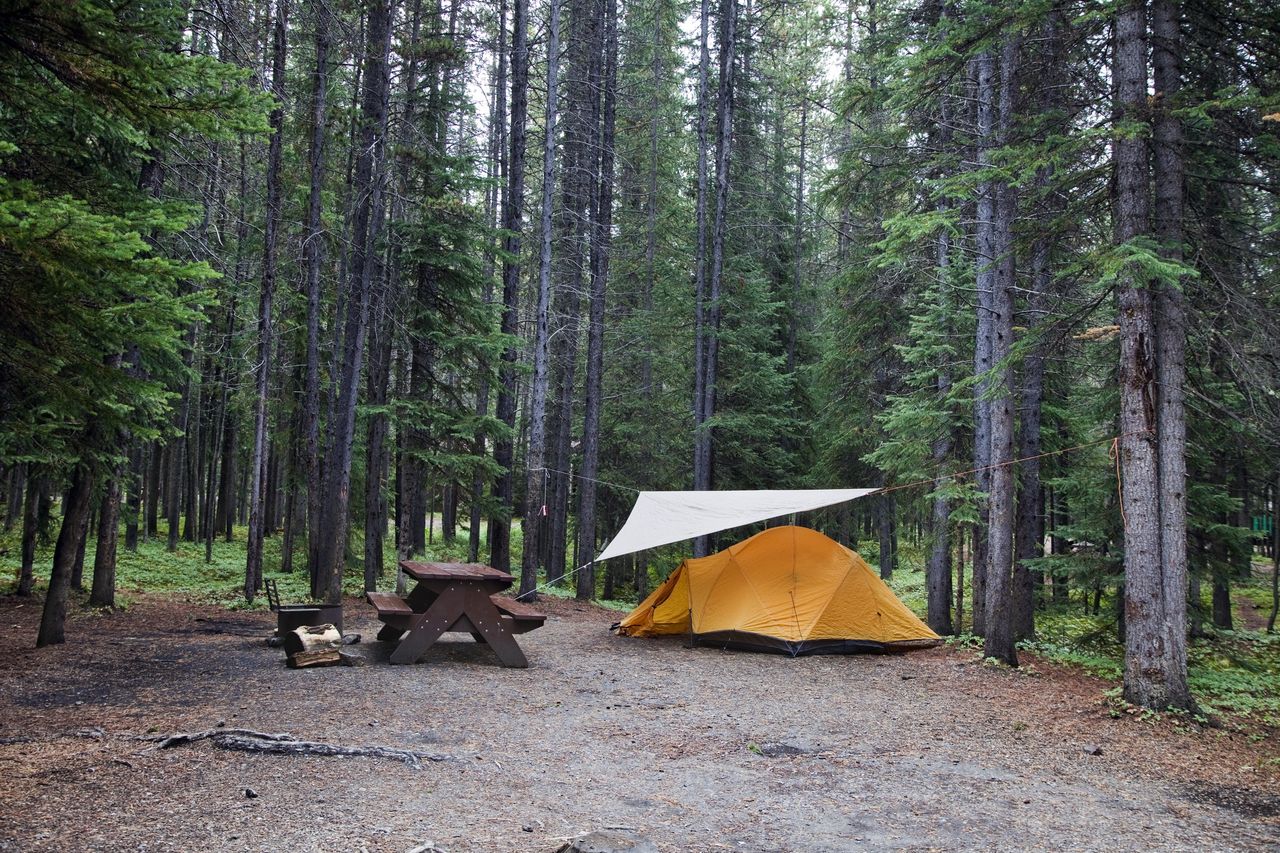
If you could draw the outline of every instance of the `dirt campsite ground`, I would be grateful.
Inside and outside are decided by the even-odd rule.
[[[551,617],[545,627],[521,638],[532,667],[506,670],[468,638],[433,648],[422,665],[391,666],[368,606],[350,602],[347,628],[366,637],[354,650],[368,665],[292,671],[265,642],[271,614],[193,608],[171,600],[143,597],[122,614],[74,616],[66,647],[32,649],[38,608],[9,598],[0,605],[0,849],[405,851],[429,841],[443,851],[552,851],[578,831],[630,827],[666,851],[846,851],[868,849],[1265,849],[1280,846],[1280,794],[1274,737],[1109,716],[1098,680],[1038,662],[1025,675],[986,667],[971,652],[940,648],[904,655],[789,658],[613,637],[606,628],[618,614],[566,601],[543,602]],[[206,729],[220,723],[333,743],[406,747],[449,757],[415,769],[390,760],[262,755],[220,750],[207,741],[156,752],[139,735]]]

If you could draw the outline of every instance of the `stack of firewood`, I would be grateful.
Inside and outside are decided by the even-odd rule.
[[[290,668],[302,668],[338,665],[343,662],[340,650],[343,638],[333,623],[316,626],[303,626],[282,636],[282,643],[287,655],[287,663]]]

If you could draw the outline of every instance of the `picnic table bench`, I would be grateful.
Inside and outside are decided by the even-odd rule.
[[[507,667],[527,667],[527,660],[513,636],[541,627],[547,617],[528,605],[498,594],[515,583],[512,575],[481,564],[401,562],[400,568],[418,583],[404,598],[391,593],[371,592],[365,594],[384,625],[377,636],[379,640],[399,643],[390,658],[392,663],[407,664],[416,662],[446,632],[469,632],[477,642],[487,644]]]

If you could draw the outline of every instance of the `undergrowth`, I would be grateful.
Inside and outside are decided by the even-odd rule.
[[[1280,635],[1238,628],[1230,631],[1205,626],[1205,636],[1190,640],[1188,650],[1188,679],[1203,719],[1234,720],[1280,728]],[[1104,595],[1099,615],[1086,614],[1080,602],[1039,607],[1035,617],[1036,638],[1019,642],[1019,648],[1048,661],[1080,667],[1091,674],[1118,685],[1123,677],[1123,646],[1119,638],[1114,601]],[[904,548],[899,553],[899,567],[888,583],[904,603],[923,618],[927,606],[922,553]],[[1233,595],[1245,601],[1237,604],[1235,625],[1245,624],[1240,609],[1255,606],[1270,610],[1269,571],[1232,585]],[[947,640],[956,647],[981,650],[982,638],[963,632]],[[868,562],[875,567],[874,548]],[[1202,609],[1209,613],[1207,598]]]

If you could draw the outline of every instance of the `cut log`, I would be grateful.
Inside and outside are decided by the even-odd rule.
[[[342,644],[341,634],[333,624],[326,624],[317,626],[303,626],[282,635],[282,640],[286,652],[292,656],[302,652],[326,649],[337,650]]]
[[[342,636],[334,624],[328,624],[317,626],[303,626],[283,635],[283,645],[288,656],[287,663],[292,668],[300,668],[337,665],[341,663],[339,650],[342,645]]]
[[[343,662],[341,653],[335,650],[327,649],[317,649],[308,651],[301,651],[287,658],[287,665],[292,669],[339,665]]]

